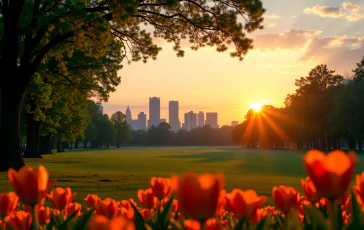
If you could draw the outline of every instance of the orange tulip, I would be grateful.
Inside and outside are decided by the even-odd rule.
[[[56,189],[52,190],[48,197],[54,208],[61,210],[62,210],[68,207],[68,205],[73,201],[71,200],[75,197],[76,193],[72,193],[71,189],[69,187],[65,188],[57,187]]]
[[[87,208],[92,208],[97,206],[100,200],[101,199],[97,196],[99,195],[93,194],[88,194],[86,198],[84,198],[84,200],[86,204],[89,207]]]
[[[225,229],[223,223],[215,218],[210,218],[212,219],[208,219],[205,223],[204,229],[207,230],[221,230]],[[201,225],[199,221],[190,219],[192,220],[185,220],[183,224],[186,230],[201,230]]]
[[[49,207],[45,207],[43,206],[39,208],[38,214],[39,224],[41,225],[45,225],[50,223],[50,209]]]
[[[140,189],[137,194],[139,200],[142,206],[145,208],[151,209],[152,208],[156,208],[158,204],[158,198],[154,196],[154,195],[151,188],[144,190]]]
[[[257,209],[251,221],[254,225],[255,224],[259,222],[267,215],[269,211],[267,209],[263,208],[258,208],[260,209]]]
[[[89,224],[88,226],[88,230],[134,230],[136,229],[134,223],[126,218],[121,216],[117,217],[114,218],[110,220],[104,216],[102,215],[96,215],[91,219]]]
[[[150,181],[150,186],[153,194],[159,199],[169,196],[172,190],[171,187],[171,182],[169,178],[157,177],[152,177]]]
[[[47,195],[47,192],[52,185],[56,180],[48,181],[49,177],[48,172],[44,166],[40,166],[36,169],[30,168],[32,167],[23,166],[18,172],[13,169],[8,169],[8,177],[21,201],[25,204],[31,205],[35,205],[39,203],[43,203]]]
[[[72,203],[66,208],[66,212],[68,216],[72,215],[73,213],[77,212],[76,216],[74,217],[76,218],[80,216],[81,216],[82,205],[78,203]]]
[[[310,177],[317,190],[320,194],[322,196],[329,199],[335,199],[340,197],[344,195],[347,190],[349,185],[356,166],[358,162],[358,160],[353,152],[347,154],[342,151],[337,150],[330,152],[327,156],[323,153],[317,150],[310,150],[306,155],[303,160],[305,169],[307,173]]]
[[[33,208],[31,206],[27,205],[23,205],[23,210],[26,212],[32,213],[33,212]],[[39,211],[42,206],[41,204],[37,204],[36,206],[36,210]]]
[[[298,209],[301,201],[301,199],[298,191],[291,187],[288,187],[281,185],[280,186],[276,187],[278,186],[273,187],[272,194],[274,200],[277,208],[281,210],[282,212],[286,213],[292,209]]]
[[[303,190],[305,194],[307,200],[311,202],[318,202],[321,198],[321,197],[318,193],[310,177],[306,177],[305,180],[301,179],[301,182]]]
[[[18,204],[18,200],[19,198],[14,192],[10,192],[8,193],[0,193],[0,218],[2,218],[6,216],[10,213],[14,211],[15,211],[16,208]]]
[[[126,200],[121,200],[120,203],[121,207],[123,207],[127,209],[133,208],[131,204],[133,204],[136,208],[137,206],[137,205],[134,200],[135,199],[130,198],[132,199]]]
[[[120,211],[120,215],[125,216],[126,218],[134,220],[135,216],[134,215],[134,209],[132,208],[127,209],[127,208],[122,207],[118,210]]]
[[[256,212],[256,210],[262,206],[262,204],[266,202],[267,198],[268,197],[262,196],[260,198],[254,190],[246,190],[245,192],[239,189],[233,189],[231,193],[226,195],[226,198],[229,209],[231,210],[235,217],[240,219],[244,216],[247,220],[251,220]]]
[[[187,230],[200,230],[201,228],[200,222],[195,220],[189,219],[191,220],[185,220],[183,223],[184,228]]]
[[[115,217],[119,212],[119,203],[118,203],[114,200],[110,198],[106,198],[105,200],[101,200],[98,205],[96,209],[96,214],[103,215],[104,215],[109,218]]]
[[[184,214],[192,218],[197,220],[204,221],[217,215],[221,206],[220,202],[224,199],[221,199],[220,194],[223,188],[223,179],[222,175],[214,176],[210,174],[206,174],[198,176],[193,173],[188,173],[180,178],[176,176],[172,177],[172,185],[177,200],[179,205],[179,210]]]
[[[358,195],[361,200],[362,204],[364,201],[364,172],[363,172],[360,174],[356,175],[356,185],[353,186],[353,188],[354,192]]]
[[[19,212],[14,212],[5,217],[4,221],[14,230],[29,230],[31,225],[32,219],[31,214],[27,212],[23,211],[17,211]]]

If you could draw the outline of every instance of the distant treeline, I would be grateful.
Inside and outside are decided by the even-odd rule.
[[[264,106],[260,112],[256,112],[249,110],[245,117],[245,121],[234,128],[232,132],[233,142],[241,144],[248,147],[275,148],[320,149],[327,150],[345,147],[362,151],[362,142],[364,139],[364,58],[353,72],[353,76],[344,77],[335,73],[335,71],[329,70],[326,65],[320,65],[311,70],[307,76],[296,80],[295,84],[297,88],[294,94],[288,94],[285,100],[285,107],[281,108],[277,108],[268,105]]]

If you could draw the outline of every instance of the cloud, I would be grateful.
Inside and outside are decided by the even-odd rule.
[[[337,70],[337,72],[342,74],[346,72],[351,72],[352,69],[356,68],[356,63],[360,62],[364,54],[364,37],[356,36],[358,37],[340,36],[335,37],[317,38],[312,39],[308,46],[305,54],[301,57],[301,61],[306,61],[312,59],[320,61],[320,63],[327,64],[331,68]]]
[[[276,24],[272,23],[271,23],[267,25],[267,28],[271,28],[276,26]]]
[[[316,5],[311,8],[305,8],[303,12],[307,14],[315,14],[320,16],[321,17],[328,17],[339,18],[344,16],[345,15],[340,7],[321,6]]]
[[[321,31],[311,30],[302,30],[298,29],[296,30],[292,30],[281,33],[267,33],[255,36],[253,39],[253,43],[256,49],[266,50],[268,49],[273,50],[278,48],[285,49],[295,49],[304,47],[307,43],[310,38],[311,37],[321,33]]]
[[[350,2],[343,2],[342,4],[342,8],[333,6],[321,6],[317,5],[310,8],[305,8],[303,12],[306,14],[313,14],[318,15],[321,17],[342,18],[346,17],[345,18],[349,21],[351,22],[360,20],[360,19],[364,18],[364,13],[357,13],[359,12],[356,12],[360,10],[360,6],[354,3]]]
[[[278,19],[282,17],[276,14],[272,14],[270,15],[265,15],[262,17],[269,19]]]
[[[360,6],[354,3],[350,2],[343,2],[342,5],[345,10],[348,10],[354,12],[358,11],[360,8]]]

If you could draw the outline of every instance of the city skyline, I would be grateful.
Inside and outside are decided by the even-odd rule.
[[[335,0],[329,1],[321,1],[313,0],[299,1],[279,0],[279,4],[270,0],[262,0],[267,11],[264,16],[264,29],[251,33],[247,33],[248,37],[253,39],[254,48],[247,53],[242,62],[230,57],[229,50],[223,53],[216,52],[216,48],[205,47],[195,51],[190,51],[188,41],[181,44],[185,51],[185,57],[179,59],[173,50],[173,45],[160,39],[154,39],[157,44],[163,48],[155,61],[150,60],[146,64],[139,62],[124,66],[119,72],[122,79],[116,91],[110,95],[109,103],[104,103],[104,111],[109,114],[121,109],[125,110],[127,103],[141,111],[148,112],[148,103],[147,98],[151,95],[158,95],[161,99],[161,117],[168,118],[168,100],[180,101],[179,118],[183,118],[183,114],[191,110],[197,111],[215,111],[219,113],[219,124],[224,125],[230,125],[232,120],[242,121],[252,103],[266,103],[278,107],[283,106],[286,95],[295,92],[295,80],[308,75],[309,71],[319,64],[327,64],[328,68],[334,70],[343,75],[350,74],[360,60],[364,52],[364,30],[362,26],[364,19],[364,2],[358,0],[350,1],[357,11],[355,13],[342,1]],[[327,12],[323,9],[332,9],[332,12]],[[288,11],[282,5],[289,7]]]

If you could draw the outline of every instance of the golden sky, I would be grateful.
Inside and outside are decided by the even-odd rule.
[[[330,69],[336,70],[340,74],[350,73],[364,54],[364,30],[362,26],[364,21],[364,5],[358,1],[347,2],[339,1],[324,1],[309,0],[305,1],[271,0],[264,0],[264,6],[267,10],[264,24],[266,28],[249,36],[254,39],[255,48],[249,51],[243,62],[229,56],[229,52],[219,53],[213,48],[203,48],[197,51],[192,51],[186,46],[185,58],[177,58],[171,44],[163,42],[158,42],[163,49],[158,56],[157,60],[146,63],[133,63],[129,65],[125,63],[124,67],[119,73],[122,79],[121,83],[104,106],[104,112],[110,114],[119,110],[124,112],[128,104],[135,119],[140,111],[149,114],[148,109],[149,96],[161,97],[161,117],[168,119],[168,100],[178,100],[180,104],[180,121],[183,122],[183,113],[190,111],[218,112],[218,124],[223,125],[230,125],[233,119],[242,122],[247,111],[254,101],[281,107],[287,94],[295,91],[294,81],[298,78],[305,75],[318,64],[327,64]],[[290,11],[284,10],[287,4],[291,4]]]

